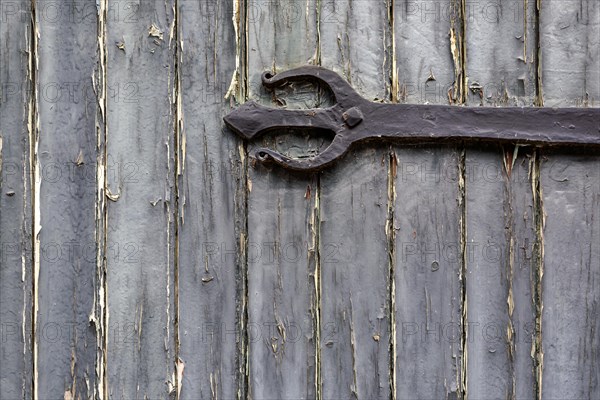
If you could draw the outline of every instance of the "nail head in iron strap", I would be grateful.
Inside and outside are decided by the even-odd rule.
[[[293,159],[266,148],[257,149],[254,156],[261,161],[271,161],[289,169],[305,171],[317,171],[337,161],[356,143],[368,140],[391,140],[402,143],[416,143],[459,140],[464,141],[494,141],[504,143],[567,146],[579,145],[600,146],[600,108],[566,108],[472,107],[407,104],[385,104],[371,102],[361,97],[346,81],[333,71],[317,66],[306,66],[274,75],[268,72],[262,75],[262,84],[271,89],[293,81],[315,81],[328,87],[336,99],[331,107],[299,110],[266,107],[251,101],[245,103],[224,117],[224,121],[228,128],[244,139],[251,140],[268,131],[289,128],[323,129],[334,133],[334,140],[324,151],[313,157],[304,159]]]

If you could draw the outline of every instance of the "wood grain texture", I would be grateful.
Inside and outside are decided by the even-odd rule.
[[[322,376],[321,389],[323,398],[388,398],[390,394],[390,325],[389,292],[390,288],[388,242],[385,229],[388,216],[388,191],[389,153],[386,148],[359,147],[351,152],[335,166],[323,172],[320,178],[320,223],[319,233],[321,270],[321,328],[320,355]],[[334,70],[347,80],[359,94],[370,100],[387,101],[390,97],[390,60],[387,56],[390,50],[391,36],[386,2],[359,1],[321,2],[319,17],[321,65]]]
[[[460,398],[462,383],[462,347],[461,270],[462,266],[460,228],[458,151],[445,148],[427,147],[414,149],[395,148],[398,159],[395,181],[396,199],[394,205],[395,254],[395,343],[396,399],[420,398]]]
[[[504,200],[506,196],[502,181],[501,156],[496,151],[480,151],[467,149],[465,160],[466,170],[466,247],[467,251],[466,268],[466,298],[468,330],[467,331],[467,393],[475,398],[484,397],[488,398],[507,397],[513,392],[510,380],[509,349],[505,335],[509,322],[507,301],[508,297],[508,274],[509,262],[506,256],[505,217]]]
[[[505,397],[530,398],[535,396],[534,352],[532,345],[535,333],[535,297],[533,291],[538,263],[533,252],[536,239],[532,176],[528,172],[533,166],[534,153],[523,148],[491,146],[485,149],[467,147],[465,160],[466,182],[466,236],[467,242],[466,293],[468,330],[467,335],[467,394],[474,397]],[[536,102],[537,36],[535,1],[472,4],[466,23],[466,72],[468,77],[469,95],[467,101],[468,106],[521,106],[530,107]]]
[[[468,78],[468,104],[472,106],[482,105],[497,106],[532,106],[536,95],[535,88],[536,84],[537,52],[536,0],[521,0],[501,3],[486,2],[469,4],[466,23],[466,70]]]
[[[600,158],[592,152],[579,153],[542,152],[539,170],[542,207],[545,223],[541,236],[543,240],[542,314],[541,345],[543,353],[543,373],[541,377],[541,398],[598,398],[600,394],[600,374],[597,363],[598,356],[597,345],[600,333],[598,312],[600,261],[600,227],[597,217],[600,211]],[[600,29],[599,3],[595,1],[549,1],[542,4],[540,13],[541,65],[544,105],[549,106],[580,106],[597,107],[600,96],[600,49],[597,42]]]
[[[251,162],[248,173],[248,241],[247,246],[248,268],[248,394],[253,398],[315,398],[317,394],[317,336],[318,310],[314,306],[318,281],[315,212],[318,190],[316,178],[311,176],[294,176],[275,168],[271,169]],[[275,72],[310,63],[317,55],[317,32],[315,3],[291,0],[274,3],[269,1],[248,1],[247,56],[248,92],[249,98],[274,106],[269,100],[276,99],[262,88],[260,77],[263,72],[269,70]],[[262,144],[286,152],[303,151],[293,137],[285,136],[277,139],[273,137],[264,139]],[[284,99],[289,107],[308,107],[316,97],[310,91],[302,90],[291,97]]]
[[[311,215],[314,211],[314,196],[305,199],[305,194],[316,186],[314,181],[308,183],[270,172],[267,179],[255,175],[249,200],[248,297],[249,316],[248,325],[249,355],[249,391],[253,398],[314,398],[316,393],[315,346],[314,322],[311,307],[314,294],[313,282],[314,266],[311,252],[315,245],[312,240],[313,225],[308,222],[312,220]],[[254,190],[271,194],[262,203],[253,198]]]
[[[181,178],[178,184],[179,207],[178,230],[179,352],[180,362],[185,366],[181,388],[181,399],[216,398],[236,398],[240,387],[237,371],[245,361],[239,347],[242,335],[237,306],[243,299],[241,271],[244,266],[239,264],[240,242],[237,238],[236,224],[246,219],[240,206],[246,201],[237,194],[237,186],[246,184],[242,180],[242,166],[238,149],[238,140],[223,128],[222,116],[230,110],[233,99],[224,99],[236,64],[236,36],[230,19],[233,14],[232,1],[212,2],[186,0],[178,2],[179,30],[182,51],[179,68],[181,79],[180,91],[182,112],[180,142],[177,150]]]
[[[548,155],[543,159],[540,171],[540,181],[543,192],[543,209],[545,217],[545,225],[543,229],[544,257],[544,271],[542,283],[542,293],[543,307],[541,332],[543,357],[542,398],[598,398],[600,390],[596,343],[600,340],[600,322],[598,307],[600,268],[600,224],[597,217],[600,210],[600,158],[596,155]]]
[[[600,5],[597,1],[591,0],[578,1],[574,0],[549,0],[543,2],[540,8],[539,22],[541,57],[542,93],[545,106],[550,107],[589,106],[597,107],[600,100],[600,53],[599,38],[600,32]]]
[[[461,397],[463,389],[463,347],[462,294],[461,218],[459,153],[457,149],[431,146],[412,148],[395,146],[396,174],[394,181],[394,263],[395,395],[397,399]],[[398,89],[396,101],[408,103],[451,104],[460,101],[462,60],[461,51],[461,22],[456,2],[415,3],[407,1],[395,1],[393,12]]]
[[[32,229],[30,143],[28,120],[32,105],[32,75],[29,64],[32,46],[31,29],[31,13],[15,3],[2,3],[2,12],[0,19],[0,64],[0,307],[0,399],[28,398],[32,396],[32,301]]]
[[[446,104],[456,102],[460,96],[454,89],[460,79],[456,70],[462,68],[462,59],[460,55],[460,17],[456,8],[456,2],[449,0],[430,3],[426,2],[415,2],[408,0],[395,0],[393,9],[394,15],[395,47],[397,86],[396,98],[401,102],[416,103]],[[454,38],[449,37],[449,31],[453,34]]]
[[[174,1],[141,1],[131,3],[115,17],[109,17],[107,21],[107,79],[109,91],[107,102],[107,220],[107,296],[108,332],[107,364],[108,396],[112,398],[166,398],[175,391],[174,358],[174,213],[175,207],[174,184],[175,173],[174,156],[175,118],[173,108],[175,48]]]
[[[95,231],[96,173],[96,115],[97,99],[92,86],[92,79],[98,64],[97,16],[94,1],[60,5],[46,0],[35,3],[35,21],[38,38],[36,60],[39,70],[36,85],[36,96],[38,107],[39,142],[35,156],[37,164],[34,213],[34,233],[40,244],[34,248],[36,269],[34,313],[36,310],[35,338],[37,349],[34,359],[35,367],[34,375],[35,395],[41,398],[90,397],[95,389],[96,332],[89,320],[94,311],[94,296],[96,289],[95,259],[96,243]]]
[[[535,222],[536,205],[535,201],[533,175],[535,168],[535,162],[538,156],[533,149],[521,148],[517,152],[509,155],[510,149],[506,150],[503,162],[505,189],[505,206],[506,246],[503,253],[507,254],[508,269],[507,274],[509,293],[507,300],[509,323],[506,334],[511,366],[511,379],[515,398],[534,398],[537,394],[536,375],[534,369],[536,364],[535,360],[536,310],[538,303],[534,287],[539,271],[539,258],[535,252],[538,238]]]
[[[537,271],[537,260],[534,254],[534,246],[537,238],[534,220],[535,213],[532,189],[533,153],[521,149],[516,159],[510,148],[504,151],[495,147],[484,151],[467,148],[466,157],[466,202],[467,264],[466,289],[468,317],[467,344],[468,359],[467,392],[474,397],[500,396],[533,398],[535,394],[534,364],[533,360],[535,331],[535,307],[533,290]]]
[[[321,348],[322,388],[323,398],[388,398],[390,391],[390,368],[389,345],[390,341],[388,244],[385,230],[387,214],[387,175],[389,164],[388,152],[381,149],[371,149],[350,154],[345,162],[322,175],[321,186],[321,223],[320,227],[321,271]]]
[[[364,97],[372,101],[487,106],[597,107],[600,100],[600,7],[595,0],[526,0],[497,3],[348,0],[224,1],[213,2],[192,0],[76,1],[35,0],[0,3],[0,398],[117,398],[256,398],[600,398],[600,373],[598,368],[600,252],[600,157],[589,150],[571,151],[490,145],[463,149],[429,145],[359,146],[330,168],[315,174],[289,173],[277,167],[253,162],[253,151],[259,144],[295,157],[307,157],[323,150],[330,140],[291,130],[266,135],[255,143],[242,143],[223,125],[222,116],[245,99],[288,109],[328,106],[332,97],[314,82],[266,91],[259,75],[311,64],[336,70]]]

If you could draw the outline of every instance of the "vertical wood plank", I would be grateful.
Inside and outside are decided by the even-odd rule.
[[[452,0],[448,0],[436,2],[414,2],[410,0],[395,0],[393,11],[395,38],[395,54],[397,69],[397,92],[393,94],[400,102],[415,103],[446,104],[456,101],[457,94],[453,92],[459,78],[456,69],[462,68],[459,48],[460,42],[459,34],[460,18],[456,10],[456,3]],[[454,35],[449,38],[449,31]]]
[[[544,265],[542,283],[543,310],[542,315],[542,343],[543,359],[542,398],[596,398],[600,395],[599,370],[595,358],[597,354],[596,343],[600,340],[598,310],[600,271],[600,224],[597,217],[600,211],[600,158],[596,155],[562,155],[547,154],[547,158],[541,164],[540,181],[543,192],[543,210],[545,217],[545,225],[543,229],[543,245]]]
[[[36,62],[39,68],[37,87],[39,141],[36,145],[37,166],[35,188],[35,221],[34,234],[39,242],[36,251],[35,307],[37,311],[35,326],[35,398],[92,397],[95,389],[96,330],[89,320],[94,311],[96,264],[95,208],[96,194],[96,115],[97,99],[92,86],[92,81],[98,62],[97,10],[94,0],[74,3],[60,3],[41,0],[34,3],[38,44]]]
[[[476,398],[488,396],[501,397],[532,398],[535,394],[534,361],[532,347],[535,322],[534,286],[537,264],[533,252],[536,240],[534,207],[531,176],[528,172],[533,165],[533,153],[528,149],[489,147],[484,149],[471,147],[466,149],[465,163],[467,264],[466,268],[467,334],[467,394]],[[470,6],[466,22],[466,71],[469,81],[469,94],[467,103],[471,106],[532,106],[536,99],[537,41],[535,2],[519,2],[475,4]]]
[[[466,68],[469,89],[468,102],[470,106],[484,105],[495,106],[532,106],[536,96],[537,42],[536,11],[536,1],[522,0],[521,1],[476,3],[468,4],[468,11],[466,15]]]
[[[248,255],[248,289],[249,395],[253,398],[316,398],[316,346],[315,327],[317,311],[313,307],[316,280],[315,269],[316,245],[315,209],[318,190],[314,176],[293,176],[275,167],[270,168],[257,164],[250,167],[248,173]],[[293,1],[275,2],[254,0],[248,2],[248,47],[247,62],[249,98],[274,106],[268,99],[276,100],[262,88],[260,76],[266,70],[276,72],[307,64],[314,60],[318,47],[315,1]],[[293,150],[295,141],[287,136],[274,140],[267,138],[262,143],[281,151]],[[303,91],[285,99],[289,107],[306,107],[315,97]]]
[[[396,363],[396,395],[397,399],[420,398],[449,398],[460,396],[462,371],[462,341],[463,331],[461,311],[461,258],[458,151],[442,148],[428,147],[415,149],[396,148],[398,160],[394,222],[396,231],[395,247]]]
[[[395,244],[394,267],[394,300],[395,396],[399,399],[416,398],[445,398],[460,397],[463,390],[463,357],[462,260],[460,184],[459,153],[456,149],[427,146],[415,148],[394,147],[397,163],[395,180],[394,223]],[[395,1],[393,12],[398,87],[395,97],[399,102],[413,103],[450,104],[461,101],[461,89],[462,69],[460,17],[456,1],[426,2]]]
[[[178,221],[179,323],[180,362],[185,366],[181,388],[181,399],[213,398],[236,398],[239,386],[237,372],[240,364],[245,362],[240,350],[240,331],[238,305],[243,299],[241,274],[243,266],[238,264],[237,254],[241,251],[235,225],[245,219],[243,205],[245,201],[237,192],[242,173],[238,142],[232,133],[224,130],[222,118],[231,108],[231,100],[225,99],[236,64],[236,38],[231,18],[234,14],[232,1],[209,2],[190,0],[179,0],[179,29],[182,52],[179,70],[181,75],[180,93],[182,112],[180,143],[178,147],[181,179],[178,188],[180,208]]]
[[[535,395],[534,363],[532,359],[535,321],[534,287],[537,263],[534,253],[534,246],[536,242],[535,213],[530,171],[534,170],[532,153],[521,149],[518,155],[493,147],[486,150],[466,149],[466,203],[467,265],[466,286],[468,326],[467,335],[468,371],[467,380],[467,393],[475,397],[488,396],[491,392],[496,396],[517,397],[517,393],[530,398]]]
[[[504,252],[508,254],[508,267],[509,295],[507,299],[509,322],[506,335],[509,348],[509,359],[511,363],[511,379],[515,398],[532,398],[537,395],[535,342],[536,334],[536,310],[539,305],[535,288],[540,260],[536,252],[538,239],[536,225],[536,199],[533,175],[538,154],[532,149],[519,148],[518,153],[504,153],[503,165],[505,176],[506,193],[505,220],[508,227]]]
[[[388,239],[386,235],[386,223],[388,216],[388,192],[389,152],[384,148],[371,148],[353,151],[336,165],[323,173],[320,182],[320,224],[319,228],[321,285],[320,310],[321,333],[320,352],[323,398],[388,398],[390,394],[390,310],[389,305],[390,275]],[[387,3],[368,1],[327,1],[320,4],[319,21],[322,65],[339,73],[365,98],[375,101],[387,101],[390,97],[390,60],[386,54],[390,51],[391,37]]]
[[[543,254],[541,335],[542,373],[540,380],[542,398],[598,398],[600,394],[599,369],[597,363],[597,344],[600,340],[600,319],[598,315],[600,264],[600,225],[598,221],[600,210],[600,158],[594,152],[563,154],[544,151],[540,159],[539,176],[541,195],[541,212],[545,218],[541,233]],[[600,50],[598,44],[600,29],[600,5],[595,1],[542,1],[540,13],[541,65],[544,105],[549,106],[584,106],[597,107],[600,96]]]
[[[107,80],[108,84],[107,115],[107,246],[107,297],[108,331],[107,366],[108,396],[112,398],[166,398],[175,390],[174,359],[174,225],[175,198],[174,193],[174,116],[172,95],[175,91],[174,24],[175,1],[141,1],[115,4],[116,9],[108,12],[107,29]]]
[[[389,266],[388,243],[385,228],[388,214],[387,201],[387,176],[389,164],[389,153],[381,148],[350,153],[341,164],[324,173],[321,182],[321,224],[320,229],[321,259],[321,340],[322,386],[323,398],[388,398],[390,391],[390,365]]]
[[[544,105],[550,107],[583,106],[597,107],[600,100],[600,80],[597,76],[600,72],[600,61],[598,39],[600,32],[600,6],[597,1],[591,0],[578,1],[574,0],[547,0],[540,5],[539,20],[541,58],[542,90]]]
[[[32,71],[29,63],[32,59],[31,12],[18,1],[0,3],[0,35],[3,39],[0,43],[0,303],[0,388],[0,399],[28,398],[32,396],[32,287],[31,231],[32,221],[31,199],[30,128],[27,123],[32,109]]]

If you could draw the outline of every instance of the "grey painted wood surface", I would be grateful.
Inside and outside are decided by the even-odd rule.
[[[306,108],[331,104],[331,96],[316,84],[301,84],[268,92],[261,87],[259,74],[312,63],[338,71],[365,97],[375,101],[490,106],[503,105],[596,106],[600,97],[597,2],[544,1],[482,6],[452,0],[425,4],[403,1],[219,1],[77,2],[58,7],[55,2],[38,0],[16,12],[2,2],[0,129],[1,156],[0,224],[2,228],[0,390],[1,398],[442,398],[594,398],[600,395],[597,360],[598,319],[600,159],[591,152],[562,152],[527,148],[366,145],[349,153],[337,166],[316,175],[293,174],[253,161],[254,144],[244,144],[223,127],[222,116],[238,104],[251,98],[271,107]],[[263,138],[258,142],[296,157],[322,151],[329,141],[298,131]]]
[[[424,146],[413,148],[395,146],[394,193],[393,211],[394,269],[395,389],[396,398],[450,398],[461,394],[463,389],[463,356],[462,307],[463,262],[461,255],[461,232],[462,210],[459,163],[461,154],[458,149]],[[395,1],[394,15],[395,51],[397,62],[396,101],[406,103],[452,104],[460,101],[461,35],[457,4],[449,1],[430,4]]]
[[[562,0],[548,0],[540,7],[539,26],[541,57],[542,91],[544,104],[551,107],[580,106],[598,107],[598,102],[600,98],[600,82],[598,75],[600,60],[598,45],[598,26],[600,25],[599,6],[598,2],[591,0],[580,1]]]
[[[108,317],[108,334],[106,354],[107,396],[114,398],[167,398],[175,389],[175,375],[174,344],[176,311],[174,307],[174,253],[175,226],[174,215],[176,204],[174,189],[175,167],[174,157],[175,107],[175,40],[174,1],[143,1],[131,4],[117,17],[107,19],[106,31],[107,121],[106,150],[107,154],[106,177],[107,214],[106,285],[106,310]]]
[[[459,151],[444,148],[427,147],[412,149],[395,148],[397,160],[395,183],[396,199],[394,203],[395,257],[394,275],[395,279],[395,346],[396,350],[395,373],[396,397],[402,399],[415,397],[424,398],[451,398],[461,393],[463,371],[462,366],[462,304],[461,281],[462,267],[460,230]]]
[[[466,66],[468,78],[467,86],[468,90],[467,97],[469,105],[505,106],[532,106],[536,98],[537,50],[536,1],[523,0],[503,3],[477,3],[468,8],[466,28]]]
[[[319,242],[321,271],[320,332],[321,391],[323,398],[389,398],[391,389],[390,348],[390,284],[389,245],[386,233],[388,214],[388,178],[390,159],[389,151],[384,147],[365,147],[351,152],[344,162],[323,173],[320,178],[320,217]],[[320,64],[335,70],[350,82],[362,97],[375,101],[390,101],[389,77],[391,73],[390,60],[385,54],[390,52],[391,34],[387,20],[389,3],[385,2],[359,1],[323,2],[320,12]]]
[[[248,395],[254,398],[313,398],[317,397],[318,327],[318,288],[319,282],[316,217],[319,192],[316,178],[312,176],[298,176],[252,164],[248,169],[248,220],[247,267],[248,297]],[[277,71],[306,64],[317,54],[318,44],[315,7],[304,8],[298,1],[286,1],[275,4],[267,1],[251,1],[247,19],[248,46],[247,51],[248,97],[274,106],[276,98],[262,88],[260,77],[263,72],[269,70]],[[289,100],[288,106],[297,108],[315,101],[315,97],[300,88],[298,101]],[[291,151],[286,141],[266,137],[263,142],[283,151]]]
[[[395,97],[399,102],[416,103],[447,104],[456,102],[460,96],[457,75],[456,69],[462,68],[459,45],[461,40],[456,36],[460,33],[460,18],[457,14],[457,5],[449,0],[437,2],[430,5],[412,2],[408,0],[394,1],[393,16],[395,55],[397,69],[395,77],[397,83]],[[449,36],[450,31],[453,36]]]
[[[38,105],[34,123],[37,127],[37,139],[34,145],[34,219],[33,223],[34,245],[34,370],[34,398],[92,397],[96,384],[96,330],[89,321],[94,312],[96,245],[94,208],[96,201],[96,108],[98,103],[92,84],[98,61],[97,17],[89,7],[94,2],[84,2],[62,8],[59,15],[51,14],[52,3],[41,1],[34,10],[34,34],[38,35],[35,62],[37,67],[35,100]]]
[[[390,335],[389,294],[390,286],[388,245],[385,227],[388,212],[387,203],[387,174],[389,166],[389,153],[384,149],[367,149],[349,154],[349,162],[324,173],[321,180],[321,227],[320,231],[321,267],[321,362],[323,398],[388,398],[390,394],[390,361],[389,351]]]
[[[467,148],[464,162],[466,198],[465,203],[466,253],[465,308],[467,317],[466,364],[466,393],[475,398],[493,397],[531,398],[536,396],[535,360],[536,282],[540,264],[534,249],[537,240],[535,228],[536,206],[534,202],[536,153],[530,149],[508,147]],[[538,64],[535,2],[524,1],[501,4],[479,4],[471,9],[466,26],[466,67],[468,78],[467,104],[471,106],[532,106],[537,103],[537,68]]]
[[[0,28],[0,37],[5,38],[0,43],[0,238],[0,332],[1,336],[0,359],[0,398],[27,398],[32,396],[32,282],[32,257],[31,238],[32,216],[31,202],[30,127],[27,119],[33,110],[30,96],[33,77],[29,65],[31,53],[30,46],[32,40],[30,28],[31,14],[28,10],[20,10],[14,3],[12,8],[3,10]]]
[[[541,299],[543,306],[541,317],[541,350],[543,354],[542,397],[547,398],[596,398],[600,396],[600,370],[596,362],[598,355],[598,344],[600,337],[600,320],[598,312],[598,279],[600,268],[600,227],[597,216],[600,212],[599,193],[600,159],[597,154],[578,152],[568,155],[546,151],[541,153],[539,172],[541,208],[544,216],[542,229],[543,269]],[[600,50],[597,45],[600,22],[599,4],[595,1],[573,2],[550,1],[543,5],[540,16],[540,32],[542,48],[543,96],[545,106],[560,106],[597,107],[600,96]]]
[[[600,161],[598,155],[580,155],[562,156],[548,155],[541,165],[540,180],[544,192],[542,197],[545,222],[543,231],[544,267],[542,299],[543,305],[541,338],[543,354],[543,398],[597,398],[600,392],[598,385],[598,367],[594,360],[597,355],[598,330],[599,326],[597,303],[600,258],[598,248],[600,229],[597,217],[600,208],[598,194],[599,189]]]
[[[534,293],[538,264],[533,248],[536,242],[535,219],[535,205],[532,192],[535,169],[535,155],[522,148],[516,159],[510,149],[503,151],[496,148],[486,152],[468,149],[465,162],[466,168],[466,264],[466,306],[469,324],[467,328],[467,392],[475,398],[490,396],[515,396],[533,397],[536,389],[533,358],[535,354],[535,320]]]
[[[177,255],[178,291],[178,365],[184,372],[179,383],[183,399],[210,398],[235,398],[238,392],[238,370],[245,361],[241,351],[240,319],[239,304],[243,301],[242,288],[243,283],[238,253],[242,247],[236,229],[236,220],[242,221],[244,209],[237,194],[238,187],[246,184],[239,179],[242,167],[238,141],[223,130],[222,117],[230,108],[235,98],[225,99],[236,64],[236,37],[231,19],[233,3],[222,1],[216,3],[188,0],[178,2],[179,42],[182,48],[179,56],[180,80],[177,90],[180,99],[181,113],[178,117],[177,154],[178,236]]]

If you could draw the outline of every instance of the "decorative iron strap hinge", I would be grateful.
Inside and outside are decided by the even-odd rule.
[[[324,168],[343,156],[355,143],[376,139],[397,141],[403,143],[416,143],[459,140],[466,141],[492,141],[506,143],[544,145],[585,145],[600,146],[600,108],[565,108],[467,107],[436,105],[390,104],[372,103],[358,95],[350,85],[335,72],[316,66],[306,66],[274,75],[268,72],[262,75],[263,86],[272,89],[292,81],[313,80],[326,85],[331,91],[335,99],[333,107],[296,110],[265,107],[253,101],[247,102],[224,117],[224,121],[229,128],[244,139],[253,139],[268,131],[289,128],[328,130],[334,134],[333,141],[326,149],[314,157],[303,159],[290,158],[270,149],[262,148],[255,151],[255,157],[262,162],[271,161],[293,170],[314,171]]]

